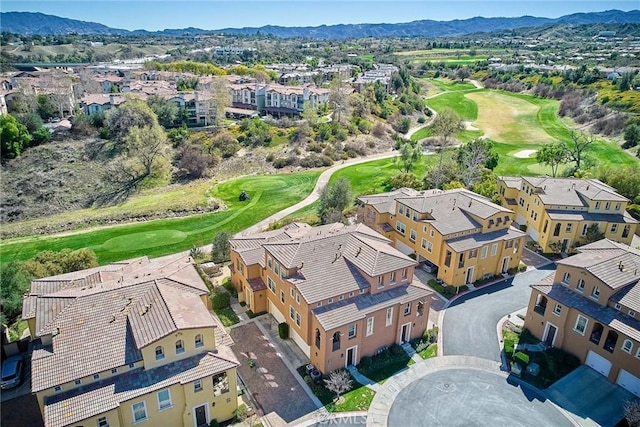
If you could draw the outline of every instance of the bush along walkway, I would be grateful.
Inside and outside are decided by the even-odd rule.
[[[380,384],[373,381],[359,372],[355,366],[351,365],[347,367],[347,369],[357,382],[370,389],[376,392],[378,392],[380,388]]]

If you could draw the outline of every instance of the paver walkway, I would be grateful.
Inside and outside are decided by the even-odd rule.
[[[231,348],[242,364],[237,370],[259,406],[258,410],[265,414],[274,412],[286,422],[290,422],[306,414],[316,410],[318,406],[308,394],[304,387],[289,368],[282,355],[275,346],[253,321],[231,329],[230,333],[235,342]],[[254,360],[256,364],[253,368],[249,366],[248,359]]]

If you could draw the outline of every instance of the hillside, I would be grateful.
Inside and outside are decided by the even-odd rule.
[[[80,34],[108,34],[178,36],[211,33],[240,34],[251,35],[259,33],[283,38],[302,37],[324,39],[340,39],[358,37],[391,37],[414,36],[434,37],[457,36],[480,32],[491,32],[500,30],[547,26],[555,24],[564,24],[577,25],[603,23],[640,23],[640,10],[626,12],[617,10],[608,11],[572,14],[553,19],[541,17],[526,16],[509,18],[503,17],[488,18],[476,17],[468,19],[447,21],[419,20],[407,23],[352,24],[326,25],[311,27],[294,27],[272,26],[236,28],[228,28],[213,30],[193,28],[173,29],[151,32],[144,30],[129,31],[111,28],[101,24],[76,20],[38,13],[20,12],[6,12],[0,14],[3,30],[8,32],[28,35],[65,34],[72,32]]]

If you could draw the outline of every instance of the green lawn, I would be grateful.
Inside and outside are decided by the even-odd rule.
[[[375,392],[359,383],[352,378],[352,389],[341,396],[341,403],[335,404],[335,394],[326,388],[322,379],[316,383],[312,382],[306,373],[304,365],[297,369],[298,374],[306,381],[311,390],[329,412],[339,412],[362,411],[367,411],[375,395]]]
[[[231,307],[227,308],[214,310],[224,327],[229,327],[236,324],[240,322],[240,320]]]
[[[432,343],[425,349],[417,353],[424,359],[428,359],[429,358],[436,357],[437,355],[437,343]]]
[[[473,121],[477,119],[478,115],[478,107],[475,102],[464,96],[468,93],[474,93],[480,89],[476,89],[475,91],[461,92],[449,92],[426,100],[427,105],[437,111],[440,111],[445,108],[449,108],[455,111],[460,116],[462,120]]]
[[[472,90],[477,88],[471,83],[466,82],[462,82],[458,80],[442,79],[428,79],[428,82],[442,91],[457,91]]]
[[[413,363],[415,363],[399,345],[395,344],[393,346],[383,351],[379,354],[371,357],[363,357],[357,367],[358,371],[363,375],[373,381],[378,383],[382,383],[398,372],[406,368]]]
[[[64,248],[78,249],[88,247],[95,251],[101,264],[144,255],[155,257],[169,254],[188,249],[195,245],[202,245],[208,243],[216,232],[223,230],[237,232],[281,210],[298,202],[311,192],[320,172],[319,171],[290,174],[243,177],[235,179],[216,185],[211,191],[212,196],[224,201],[228,208],[221,212],[191,216],[183,218],[158,220],[97,229],[90,231],[58,236],[36,236],[4,240],[0,246],[0,259],[4,262],[29,259],[38,252],[44,250],[60,250]],[[241,190],[246,190],[253,198],[247,202],[239,202],[237,198]]]

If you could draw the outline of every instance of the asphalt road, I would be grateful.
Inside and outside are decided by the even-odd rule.
[[[568,427],[573,425],[550,402],[539,398],[534,391],[509,384],[507,379],[497,374],[473,369],[446,369],[427,375],[411,383],[401,391],[392,405],[388,419],[388,426],[424,427],[477,426],[537,427],[541,426]]]
[[[483,289],[464,295],[453,302],[445,311],[442,328],[444,355],[465,355],[474,356],[500,362],[501,360],[496,329],[497,322],[506,315],[527,306],[531,292],[530,285],[534,284],[555,271],[555,264],[550,264],[538,270],[532,270],[496,284],[490,285]]]

